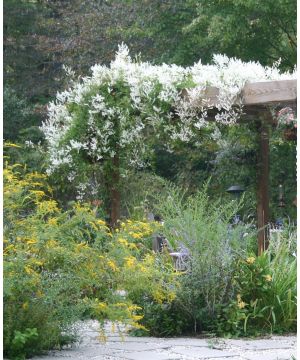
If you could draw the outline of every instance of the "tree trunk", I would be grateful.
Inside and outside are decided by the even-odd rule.
[[[111,203],[110,210],[110,224],[112,228],[115,228],[120,217],[120,202],[121,198],[120,193],[120,171],[119,156],[120,155],[116,154],[113,159],[112,162],[112,167],[111,180],[110,178],[111,183],[109,184],[110,188],[110,199]]]

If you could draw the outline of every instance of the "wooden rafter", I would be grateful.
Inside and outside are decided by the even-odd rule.
[[[268,231],[267,231],[269,220],[269,191],[268,187],[269,183],[269,128],[268,124],[272,124],[272,117],[269,109],[270,105],[291,106],[295,107],[297,96],[297,80],[282,80],[278,81],[268,81],[251,83],[247,83],[236,100],[236,104],[244,104],[244,114],[243,118],[250,118],[256,121],[258,128],[259,150],[257,168],[257,215],[258,237],[258,254],[261,254],[268,246]],[[218,104],[219,89],[214,87],[208,87],[205,91],[202,97],[196,100],[199,105],[208,105],[214,107]],[[182,95],[188,97],[188,91],[184,90]]]
[[[241,102],[246,106],[265,105],[277,103],[288,103],[295,102],[297,98],[297,80],[280,80],[278,81],[266,81],[250,83],[245,84],[243,89],[237,100],[237,104]],[[208,87],[205,91],[202,98],[198,101],[211,105],[209,106],[214,106],[218,104],[219,89],[215,87]],[[188,96],[188,93],[185,89],[183,92],[183,96]]]

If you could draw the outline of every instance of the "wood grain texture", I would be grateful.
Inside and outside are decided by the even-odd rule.
[[[261,105],[265,104],[276,103],[295,102],[297,98],[297,80],[282,80],[278,81],[268,81],[251,83],[247,83],[244,87],[238,99],[237,98],[237,103],[240,103],[240,99],[242,99],[242,103],[247,106],[256,105]],[[215,106],[218,102],[219,89],[215,87],[208,87],[205,91],[202,98],[199,98],[199,106],[205,103],[211,106]],[[188,96],[188,92],[184,89],[181,94],[185,97]]]
[[[295,101],[297,98],[297,80],[283,80],[279,81],[273,81],[259,82],[246,84],[243,90],[241,95],[243,100],[243,105],[251,105],[264,104],[278,102]]]

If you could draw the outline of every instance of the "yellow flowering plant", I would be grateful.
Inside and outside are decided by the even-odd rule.
[[[280,246],[276,250],[276,254],[272,250],[272,243],[269,250],[259,256],[252,255],[237,262],[233,284],[233,291],[237,293],[236,298],[224,306],[218,318],[217,328],[219,333],[223,334],[240,335],[256,335],[262,333],[289,331],[294,331],[296,328],[296,258],[290,254],[286,246],[286,239],[283,238]]]
[[[112,232],[103,220],[96,217],[95,212],[86,204],[75,203],[71,209],[63,211],[52,197],[51,191],[43,174],[28,173],[23,166],[6,163],[4,171],[4,302],[4,352],[7,357],[30,356],[41,351],[60,346],[73,339],[75,335],[72,331],[74,323],[83,316],[93,316],[103,324],[107,320],[124,323],[131,327],[142,328],[143,310],[134,302],[142,295],[150,296],[160,301],[172,301],[175,292],[171,285],[174,277],[172,265],[168,259],[162,258],[157,260],[154,254],[145,248],[140,249],[130,232],[140,233],[147,237],[151,233],[150,225],[141,222],[125,230]],[[15,348],[16,336],[25,336],[21,347]],[[26,335],[33,333],[32,338]]]

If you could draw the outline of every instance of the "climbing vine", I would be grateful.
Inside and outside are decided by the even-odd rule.
[[[272,67],[264,67],[258,63],[252,62],[247,63],[221,55],[214,55],[212,65],[205,65],[199,62],[190,67],[163,64],[159,66],[131,58],[127,46],[122,44],[110,66],[96,65],[91,68],[91,75],[72,82],[70,88],[57,94],[55,101],[48,105],[48,118],[41,127],[48,142],[49,156],[48,175],[62,168],[69,181],[79,180],[78,191],[80,196],[87,190],[89,169],[97,167],[105,170],[106,174],[110,174],[110,181],[119,182],[120,169],[127,169],[131,166],[142,167],[148,159],[151,152],[151,139],[159,138],[170,152],[180,142],[192,142],[196,145],[201,142],[201,133],[204,128],[213,127],[208,121],[208,110],[213,106],[203,100],[205,91],[208,86],[218,87],[219,92],[215,124],[234,124],[242,111],[242,103],[238,100],[240,92],[246,82],[285,79],[293,78],[294,74],[279,72],[277,63]],[[97,184],[93,184],[93,189],[97,189]]]

